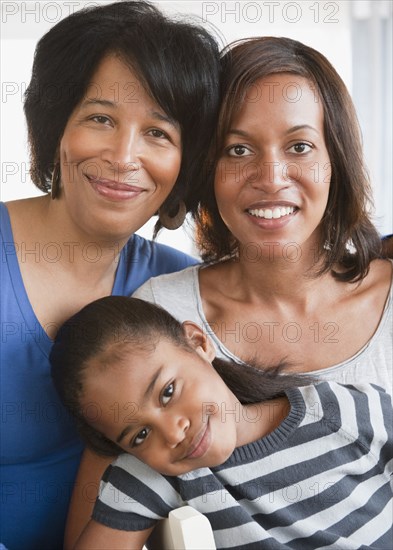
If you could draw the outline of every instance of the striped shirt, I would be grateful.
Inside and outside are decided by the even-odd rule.
[[[310,549],[332,548],[341,550],[366,548],[393,549],[392,516],[392,492],[393,446],[391,397],[379,387],[367,384],[352,386],[323,382],[319,384],[287,391],[291,409],[285,420],[273,432],[257,441],[237,448],[225,463],[215,468],[204,468],[176,477],[160,475],[131,455],[121,455],[105,472],[93,514],[96,521],[115,529],[135,531],[149,528],[175,508],[188,504],[207,516],[212,526],[217,548],[242,550],[287,548]]]

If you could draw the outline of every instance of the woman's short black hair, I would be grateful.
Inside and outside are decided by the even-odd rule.
[[[27,120],[29,141],[31,153],[31,177],[36,186],[44,192],[48,192],[56,159],[57,149],[69,117],[86,92],[89,83],[99,64],[106,55],[114,53],[133,70],[151,95],[169,117],[179,123],[182,141],[182,163],[179,176],[172,192],[167,201],[168,207],[175,196],[185,199],[186,191],[189,186],[195,186],[200,173],[199,167],[206,154],[206,148],[215,128],[218,103],[219,47],[214,37],[201,26],[185,21],[171,20],[150,3],[142,0],[117,2],[107,5],[90,7],[76,12],[62,20],[39,40],[35,53],[31,81],[26,91],[24,108]]]

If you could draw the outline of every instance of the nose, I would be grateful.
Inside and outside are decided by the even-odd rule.
[[[185,438],[190,424],[189,420],[184,416],[178,415],[178,416],[165,420],[163,430],[165,440],[168,446],[173,448],[180,444]]]
[[[109,139],[108,145],[103,154],[103,160],[106,160],[114,171],[119,173],[132,171],[130,172],[138,171],[140,167],[141,141],[137,131],[132,128],[124,128],[117,130],[116,135],[112,135]]]
[[[269,194],[274,194],[289,186],[291,182],[291,177],[293,173],[293,167],[282,161],[278,155],[271,154],[269,155],[265,155],[256,162],[249,166],[246,174],[247,180],[251,185],[253,187],[260,189]]]

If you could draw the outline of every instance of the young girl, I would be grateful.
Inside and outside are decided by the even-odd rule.
[[[190,321],[181,324],[163,309],[135,298],[106,297],[89,304],[65,323],[58,333],[50,356],[55,384],[64,403],[76,418],[87,441],[96,451],[106,454],[123,453],[105,473],[91,520],[78,541],[77,548],[142,548],[155,524],[173,509],[187,503],[207,516],[212,526],[217,548],[317,548],[389,548],[391,543],[392,493],[389,483],[392,467],[392,409],[389,395],[375,385],[346,386],[327,382],[298,388],[307,381],[305,377],[281,373],[282,366],[265,370],[216,359],[213,345],[200,327]]]

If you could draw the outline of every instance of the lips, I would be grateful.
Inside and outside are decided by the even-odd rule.
[[[192,459],[193,458],[198,458],[204,455],[210,446],[211,440],[210,426],[208,421],[202,428],[194,438],[184,458]]]
[[[146,190],[140,187],[126,183],[103,178],[96,178],[86,175],[86,177],[92,187],[99,195],[111,200],[118,201],[128,200],[138,196]]]

